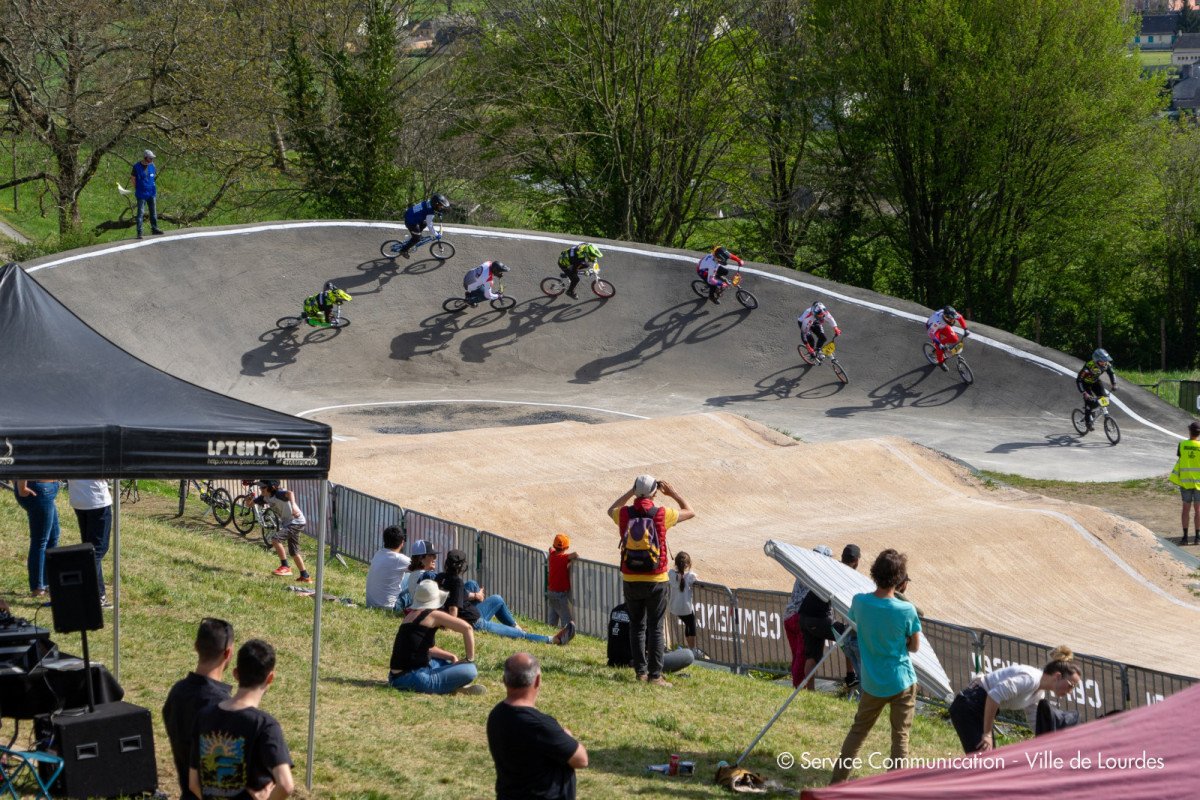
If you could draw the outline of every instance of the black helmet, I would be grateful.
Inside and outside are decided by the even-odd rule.
[[[1111,365],[1112,361],[1111,357],[1104,348],[1098,348],[1092,353],[1092,358],[1096,365],[1103,368]]]
[[[331,281],[329,281],[324,284],[324,291],[329,292],[337,289],[336,285]]]
[[[268,488],[274,490],[278,488],[280,484],[280,480],[270,479],[264,479],[258,481],[258,485],[264,488]]]
[[[947,305],[941,312],[944,320],[947,324],[951,324],[958,319],[959,315],[954,307]]]
[[[732,254],[728,249],[722,246],[718,246],[713,252],[714,259],[723,266],[727,264]]]
[[[490,264],[490,271],[496,273],[503,274],[508,272],[511,269],[499,261],[492,261]]]
[[[437,211],[442,211],[451,207],[451,203],[446,196],[440,193],[434,193],[430,199],[430,205]]]

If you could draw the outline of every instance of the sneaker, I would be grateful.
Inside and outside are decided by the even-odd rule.
[[[845,685],[848,691],[859,685],[859,679],[855,673],[847,673],[845,680]]]
[[[636,675],[636,680],[642,682],[648,682],[648,675],[645,673],[640,673]]]
[[[710,299],[713,304],[720,304],[721,301],[719,297],[715,295],[711,295],[709,299]]]
[[[674,685],[666,680],[660,676],[655,678],[646,680],[649,684],[658,686],[663,687],[671,687]]]
[[[281,566],[274,570],[273,570],[272,574],[279,576],[289,576],[293,574],[289,566]]]
[[[574,291],[568,290],[567,289],[566,294],[567,296],[573,299],[578,299],[577,295]]]
[[[1180,541],[1180,545],[1183,546],[1187,545],[1188,541],[1187,535],[1184,535]],[[1200,543],[1200,533],[1199,531],[1196,538],[1199,545]]]
[[[576,627],[574,622],[568,622],[567,626],[562,629],[554,638],[556,643],[564,646],[570,643],[576,635]]]
[[[948,367],[945,362],[942,362],[938,364],[938,365],[941,370],[945,372],[948,372]]]
[[[480,695],[486,693],[487,689],[484,685],[476,683],[458,688],[453,691],[454,694],[465,695]]]
[[[406,249],[402,249],[399,251],[399,255],[406,259],[410,259],[410,252]]]
[[[135,238],[138,240],[140,240],[144,238],[142,234],[137,234]]]
[[[113,609],[114,607],[113,605],[106,596],[101,596],[101,609]]]
[[[301,576],[296,578],[296,582],[301,583],[312,583],[314,579],[310,576]]]
[[[160,229],[152,229],[152,234],[155,235],[163,235],[164,231]]]
[[[708,654],[700,648],[693,648],[692,650],[694,659],[699,660],[708,660]]]

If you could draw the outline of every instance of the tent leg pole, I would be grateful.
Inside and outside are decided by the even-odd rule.
[[[114,630],[113,645],[113,677],[116,682],[120,684],[120,615],[121,611],[120,594],[120,552],[120,512],[121,508],[120,497],[120,476],[114,480],[113,501],[112,528],[111,534],[113,557],[113,594],[112,598],[113,608],[113,626]]]
[[[316,584],[312,646],[309,715],[305,781],[306,789],[311,792],[313,783],[313,766],[315,746],[315,727],[320,648],[324,569],[325,562],[324,551],[326,542],[327,526],[329,483],[327,478],[321,481],[319,493],[318,528],[318,554],[316,560]]]
[[[739,766],[769,730],[798,694],[805,687],[805,682],[801,682],[758,735],[734,763],[734,766]],[[829,648],[811,671],[815,673],[841,643],[853,628],[849,625],[834,643],[833,647]]]

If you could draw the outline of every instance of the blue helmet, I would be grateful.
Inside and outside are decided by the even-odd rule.
[[[1111,366],[1112,360],[1110,356],[1104,348],[1098,348],[1092,353],[1092,358],[1096,365],[1102,369]]]

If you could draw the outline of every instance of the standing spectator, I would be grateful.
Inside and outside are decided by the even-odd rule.
[[[55,502],[59,489],[59,482],[55,480],[15,480],[14,490],[18,504],[26,511],[30,528],[30,544],[27,560],[29,582],[32,598],[43,598],[49,595],[45,567],[45,553],[47,549],[57,547],[60,533],[59,519]]]
[[[189,785],[189,763],[195,719],[201,709],[229,698],[233,687],[221,681],[233,654],[232,647],[234,632],[231,624],[221,619],[206,618],[201,621],[194,646],[199,658],[196,670],[177,682],[170,691],[162,710],[165,728],[169,738],[174,762],[178,775],[181,800],[197,800]]]
[[[556,620],[564,626],[573,622],[571,606],[571,583],[570,566],[579,556],[573,552],[568,552],[570,541],[566,534],[557,534],[548,555],[548,600],[552,613],[551,625],[555,624]]]
[[[489,714],[486,726],[489,747],[496,769],[496,800],[573,800],[576,796],[576,770],[588,767],[588,755],[585,748],[551,716],[537,710],[534,705],[542,682],[539,661],[530,653],[516,653],[505,661],[503,677],[507,695]]]
[[[907,756],[916,698],[916,674],[909,654],[918,651],[920,623],[913,605],[895,598],[894,592],[907,575],[907,557],[893,549],[887,549],[879,554],[871,568],[871,576],[877,587],[874,592],[854,596],[848,616],[857,627],[861,654],[861,694],[855,719],[842,747],[832,775],[832,784],[848,780],[855,759],[884,707],[889,706],[891,726],[891,758],[898,768]]]
[[[272,506],[282,522],[282,527],[273,536],[272,545],[282,565],[273,571],[274,576],[291,576],[292,572],[285,554],[283,541],[287,541],[287,554],[293,556],[301,573],[296,582],[307,583],[312,582],[300,552],[300,538],[307,520],[297,504],[293,491],[281,489],[279,480],[260,480],[259,484],[264,491],[254,499],[255,503]]]
[[[681,550],[675,557],[675,568],[668,571],[670,588],[669,611],[684,623],[686,647],[693,652],[693,656],[699,656],[696,650],[696,623],[693,605],[693,585],[697,579],[696,574],[691,570],[692,562],[689,554]]]
[[[1179,486],[1182,500],[1182,532],[1181,545],[1188,545],[1189,509],[1194,506],[1194,516],[1195,544],[1200,544],[1200,422],[1194,421],[1188,425],[1189,439],[1180,441],[1177,446],[1177,462],[1169,477],[1170,482]]]
[[[473,581],[464,581],[462,577],[467,568],[467,559],[464,551],[452,548],[447,555],[444,571],[437,576],[437,585],[448,593],[443,609],[452,616],[458,617],[469,623],[475,630],[484,631],[509,638],[560,645],[567,645],[575,635],[575,626],[570,622],[553,637],[526,632],[518,625],[501,595],[486,596],[482,588]]]
[[[154,165],[155,154],[148,149],[143,151],[141,160],[134,163],[131,174],[136,202],[136,221],[137,239],[143,239],[143,224],[144,212],[148,209],[150,217],[152,235],[160,235],[164,232],[159,229],[156,210],[156,169]]]
[[[112,498],[108,480],[90,479],[70,479],[68,483],[69,504],[74,510],[80,530],[81,542],[93,544],[98,583],[102,608],[111,608],[106,593],[106,588],[102,568],[102,559],[109,549],[112,520]]]
[[[644,474],[637,477],[634,486],[611,505],[607,513],[618,527],[621,538],[621,566],[624,596],[630,619],[630,643],[637,680],[646,681],[661,686],[671,686],[663,677],[664,634],[663,624],[667,609],[669,592],[667,530],[676,524],[693,518],[695,513],[685,500],[665,481],[656,481],[652,476]],[[660,489],[679,504],[679,510],[654,505],[654,499]],[[623,505],[632,498],[634,502],[629,506]]]
[[[847,672],[844,684],[849,691],[859,684],[858,678],[860,657],[857,631],[853,629],[842,639],[841,647],[847,661]],[[847,544],[843,549],[841,562],[857,571],[861,558],[861,550],[856,544]],[[844,632],[846,627],[843,622],[836,622],[833,627],[836,633],[840,634]],[[903,590],[904,583],[897,591]]]
[[[390,662],[389,685],[396,689],[429,694],[482,694],[487,688],[480,684],[471,684],[477,676],[477,668],[473,662],[475,653],[473,629],[467,622],[438,609],[446,602],[448,593],[440,590],[433,580],[421,581],[413,593],[413,600],[395,637]],[[460,660],[455,654],[435,646],[435,634],[440,627],[461,634],[464,642],[464,658]]]
[[[382,608],[391,610],[402,611],[399,598],[404,577],[411,563],[410,558],[400,552],[406,540],[406,536],[400,527],[392,525],[384,529],[382,537],[384,546],[372,557],[366,582],[366,605],[371,608]]]
[[[1036,730],[1039,704],[1048,690],[1060,697],[1073,693],[1081,678],[1081,671],[1069,647],[1059,646],[1051,652],[1049,662],[1041,669],[1020,664],[1014,664],[976,678],[956,696],[949,709],[949,714],[965,753],[994,749],[993,723],[999,709],[1023,710],[1030,727]]]
[[[799,608],[810,591],[799,578],[796,578],[784,612],[784,628],[792,654],[791,669],[792,684],[794,688],[802,684],[805,672],[804,668],[806,663],[803,634],[800,628]]]
[[[274,717],[259,708],[263,696],[274,679],[275,650],[263,640],[251,639],[239,649],[234,673],[239,685],[233,697],[198,712],[191,748],[189,772],[189,786],[194,795],[205,800],[222,798],[283,800],[294,792],[292,761],[280,726]]]
[[[799,607],[799,625],[802,636],[805,656],[804,673],[807,678],[806,689],[812,692],[815,688],[815,667],[824,653],[825,642],[835,640],[837,636],[833,630],[833,619],[830,601],[821,599],[817,594],[809,591],[803,599]],[[825,545],[813,547],[813,551],[832,558],[834,553],[831,548]]]

